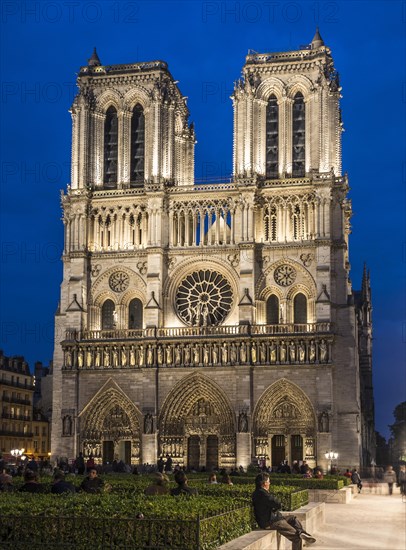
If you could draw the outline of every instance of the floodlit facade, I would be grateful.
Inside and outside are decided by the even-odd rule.
[[[330,52],[317,32],[309,47],[295,51],[265,54],[249,53],[234,92],[234,174],[229,183],[194,184],[194,134],[185,100],[164,61],[103,66],[95,52],[78,77],[79,92],[72,106],[73,131],[71,184],[62,196],[65,242],[60,306],[56,315],[53,381],[52,456],[93,455],[100,463],[120,458],[132,464],[157,462],[157,456],[170,454],[175,462],[191,468],[246,466],[254,460],[276,465],[282,460],[305,460],[327,466],[324,452],[333,449],[339,452],[339,464],[354,466],[364,462],[362,426],[373,423],[373,395],[362,406],[359,336],[360,325],[370,350],[371,327],[369,290],[354,299],[349,278],[348,241],[351,213],[347,177],[341,173],[341,125],[339,80]],[[364,371],[370,373],[373,362],[363,361]],[[356,312],[369,310],[369,318]]]

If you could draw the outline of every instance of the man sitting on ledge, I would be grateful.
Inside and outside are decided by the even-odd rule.
[[[281,504],[274,496],[269,493],[270,479],[268,473],[261,473],[256,476],[256,488],[252,496],[255,518],[258,524],[262,529],[275,530],[292,542],[292,550],[302,550],[302,541],[312,544],[316,542],[316,539],[304,531],[302,526],[295,516],[283,516],[279,511],[281,508]]]

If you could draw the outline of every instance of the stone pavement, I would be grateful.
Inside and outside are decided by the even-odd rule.
[[[397,494],[393,495],[360,494],[349,503],[345,504],[327,504],[325,512],[325,525],[318,531],[314,533],[318,543],[304,547],[316,550],[348,550],[359,549],[372,550],[376,549],[385,550],[406,550],[406,499]]]

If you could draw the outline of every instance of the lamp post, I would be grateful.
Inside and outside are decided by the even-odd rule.
[[[21,449],[13,449],[10,451],[13,457],[15,457],[17,459],[21,457],[24,452],[25,449],[23,448]]]
[[[334,451],[331,450],[331,451],[325,453],[325,458],[330,461],[330,475],[332,468],[333,460],[337,460],[338,456],[338,453]]]

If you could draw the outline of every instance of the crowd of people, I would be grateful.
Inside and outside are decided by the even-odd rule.
[[[53,474],[51,492],[57,494],[68,492],[78,492],[97,493],[111,489],[109,484],[105,484],[99,474],[112,472],[121,473],[146,474],[154,474],[153,482],[145,491],[146,495],[173,494],[197,494],[196,490],[188,487],[186,471],[178,464],[174,465],[173,460],[169,455],[159,457],[156,465],[146,464],[132,468],[121,460],[114,460],[111,465],[105,466],[96,465],[92,456],[86,459],[80,454],[69,464],[67,460],[61,459],[53,470],[49,461],[36,461],[33,457],[24,464],[14,465],[8,465],[0,456],[0,491],[13,491],[13,477],[24,475],[24,483],[18,491],[38,493],[46,492],[46,487],[38,481],[40,476]],[[291,467],[287,460],[283,460],[277,467],[270,467],[262,464],[255,469],[264,474],[276,473],[301,475],[305,478],[323,479],[324,475],[323,469],[319,466],[311,468],[306,461],[293,461]],[[400,465],[398,476],[392,466],[388,466],[383,475],[383,481],[388,484],[389,494],[393,495],[393,488],[396,484],[400,487],[402,495],[406,495],[406,465]],[[222,483],[233,486],[233,477],[245,474],[245,469],[241,466],[237,468],[233,468],[228,472],[224,470],[209,472],[208,484]],[[351,469],[347,468],[341,475],[350,478],[352,483],[356,485],[360,494],[363,486],[360,474],[356,468]],[[84,477],[78,489],[64,478],[66,473],[73,473]],[[173,473],[178,487],[169,491],[169,473]],[[340,475],[339,470],[333,467],[329,473],[333,475]],[[196,470],[191,469],[192,474]]]

